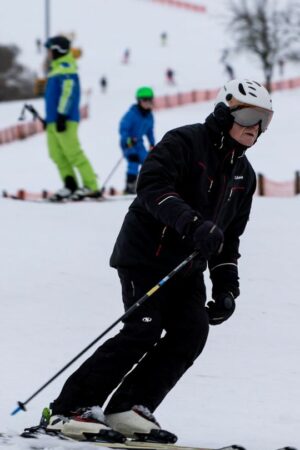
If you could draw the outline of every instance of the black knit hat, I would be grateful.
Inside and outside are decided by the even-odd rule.
[[[63,36],[55,36],[48,39],[45,44],[45,47],[51,50],[55,54],[59,56],[63,56],[69,52],[71,43],[70,40]]]

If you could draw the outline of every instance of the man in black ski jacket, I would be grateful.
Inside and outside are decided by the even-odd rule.
[[[202,351],[206,342],[209,326],[221,324],[231,316],[235,309],[235,300],[240,293],[238,272],[239,240],[245,229],[250,213],[252,198],[256,188],[255,174],[244,152],[255,143],[260,134],[267,129],[273,114],[270,96],[264,87],[253,81],[245,80],[232,80],[221,89],[214,111],[203,124],[183,126],[167,133],[148,156],[141,170],[137,186],[137,198],[129,208],[111,256],[111,265],[117,268],[122,287],[123,302],[126,310],[154,286],[175,267],[196,250],[199,254],[173,278],[124,320],[124,328],[116,335],[104,343],[66,382],[59,396],[51,405],[52,415],[48,424],[48,429],[58,429],[65,433],[108,432],[109,427],[130,437],[137,433],[162,433],[152,413]],[[212,300],[206,306],[206,291],[203,275],[208,263],[212,284]],[[103,416],[100,408],[111,395]],[[171,432],[167,437],[173,442],[176,438]]]

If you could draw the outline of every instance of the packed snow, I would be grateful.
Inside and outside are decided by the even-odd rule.
[[[299,421],[300,417],[300,371],[299,360],[300,332],[298,324],[300,291],[298,269],[300,216],[298,197],[288,198],[255,198],[249,226],[242,239],[240,267],[241,293],[234,316],[221,326],[212,327],[205,351],[155,412],[163,427],[178,434],[180,444],[219,447],[236,442],[251,450],[274,450],[285,445],[300,447]],[[42,408],[57,396],[65,379],[86,358],[83,357],[28,404],[28,412],[10,416],[18,400],[24,401],[123,313],[120,288],[116,272],[108,266],[110,253],[130,201],[126,200],[103,203],[37,204],[1,199],[0,270],[2,281],[0,343],[1,361],[0,432],[17,434],[26,426],[37,424]],[[90,118],[80,124],[80,140],[102,183],[121,155],[118,144],[118,123],[121,116],[134,101],[134,91],[139,85],[150,84],[158,95],[221,86],[227,78],[220,61],[222,49],[231,42],[223,27],[226,0],[197,2],[207,6],[207,14],[199,14],[146,0],[52,0],[52,33],[76,31],[76,44],[84,49],[79,65],[84,90],[91,88]],[[273,93],[275,115],[269,130],[247,154],[256,170],[275,180],[290,180],[299,168],[299,89]],[[23,188],[33,191],[60,188],[57,170],[48,157],[44,133],[35,137],[0,147],[0,188],[12,191]],[[43,38],[43,2],[10,0],[5,3],[0,42],[18,44],[24,49],[20,59],[38,72],[42,64],[42,55],[37,54],[34,42],[37,37]],[[213,108],[210,102],[155,112],[155,128],[157,140],[169,129],[185,124],[203,121]],[[231,60],[238,76],[262,80],[262,75],[254,60],[245,57]],[[0,128],[16,123],[23,102],[0,103]],[[124,185],[125,165],[123,161],[108,184],[120,188]],[[177,86],[166,86],[164,74],[168,66],[175,69]],[[100,93],[99,79],[104,73],[109,79],[107,94]],[[121,64],[122,53],[127,46],[132,52],[130,65]],[[28,448],[28,441],[15,439],[10,449]],[[297,76],[297,66],[287,66],[285,77]],[[161,46],[159,34],[166,30],[169,40],[165,47]],[[34,100],[34,105],[43,113],[43,100]],[[67,444],[49,443],[49,448],[66,448]],[[208,298],[211,284],[207,279]]]

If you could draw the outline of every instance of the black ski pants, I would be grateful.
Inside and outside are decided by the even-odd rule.
[[[51,405],[53,414],[68,414],[79,407],[102,405],[113,392],[105,411],[106,414],[125,411],[137,404],[146,406],[153,412],[201,352],[205,345],[208,333],[208,318],[205,308],[206,295],[202,271],[188,275],[178,274],[148,299],[126,319],[123,327],[116,336],[108,340],[68,378],[59,396]],[[140,298],[165,275],[158,273],[148,273],[122,269],[118,271],[122,287],[123,302],[126,309]]]

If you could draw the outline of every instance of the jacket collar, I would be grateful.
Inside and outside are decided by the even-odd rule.
[[[229,152],[232,152],[234,156],[234,161],[238,158],[243,157],[248,147],[245,146],[239,143],[230,136],[228,132],[224,132],[219,128],[217,123],[213,114],[210,114],[206,119],[204,125],[208,131],[212,141],[214,147],[217,153],[222,157]]]
[[[71,52],[69,52],[69,53],[51,61],[50,70],[50,74],[63,70],[63,71],[72,73],[76,73],[77,67],[76,61]]]

